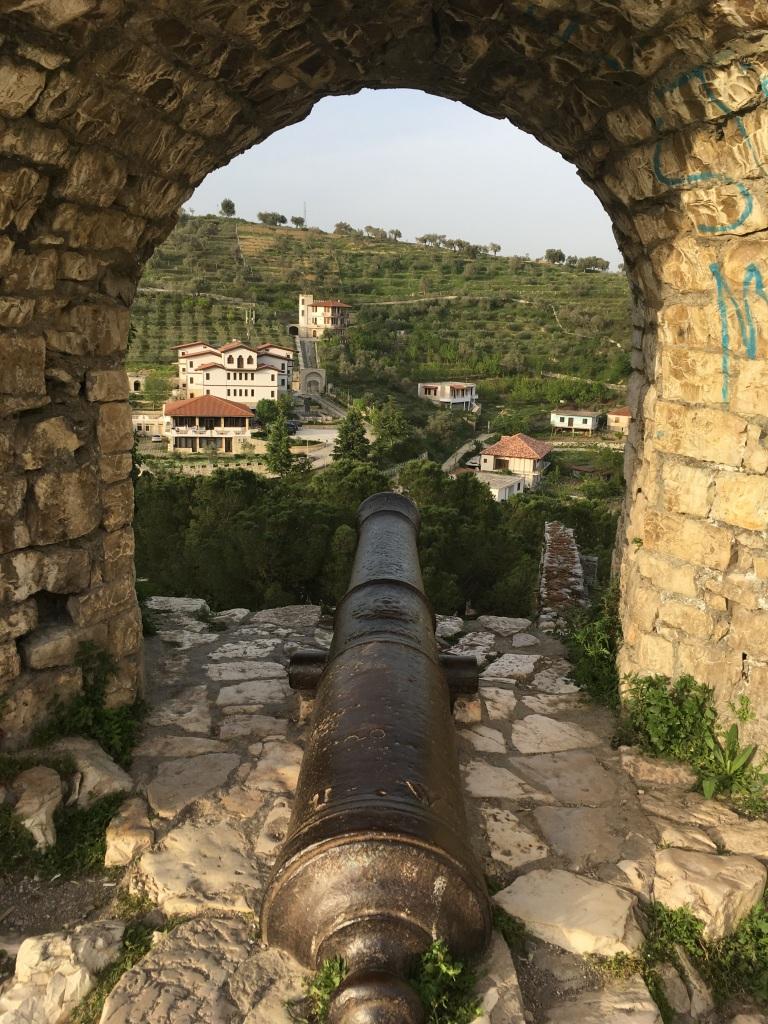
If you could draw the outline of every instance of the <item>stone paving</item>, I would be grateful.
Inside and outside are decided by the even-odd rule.
[[[670,906],[691,906],[713,938],[731,930],[764,893],[768,855],[768,829],[690,791],[693,779],[685,767],[649,761],[629,748],[613,749],[614,716],[588,703],[568,678],[569,666],[559,641],[530,620],[483,616],[472,622],[440,617],[437,631],[444,649],[474,654],[482,668],[480,699],[462,703],[458,726],[470,832],[499,907],[523,921],[531,940],[517,967],[498,932],[478,972],[483,1024],[659,1024],[661,1017],[640,977],[605,984],[588,957],[637,952],[643,940],[642,904],[654,895]],[[290,653],[301,647],[328,647],[333,633],[316,606],[280,608],[254,614],[236,608],[212,618],[220,633],[198,618],[207,611],[199,600],[154,599],[160,634],[150,642],[147,698],[152,708],[132,766],[133,794],[113,821],[108,834],[108,864],[125,866],[130,891],[148,896],[164,913],[189,919],[158,937],[150,952],[120,980],[106,1002],[101,1024],[289,1024],[286,1003],[301,996],[303,974],[289,958],[260,944],[254,918],[289,817],[307,726],[299,722],[298,701],[286,683]],[[63,1022],[73,1003],[91,984],[92,951],[78,961],[78,942],[62,934],[21,945],[15,981],[0,992],[0,1024]],[[683,1020],[734,1020],[714,1017],[712,1003],[692,968],[681,976],[670,967],[664,982]],[[737,1024],[754,1024],[766,1018],[746,1015]],[[41,950],[56,949],[41,966]],[[72,750],[86,765],[86,750]]]

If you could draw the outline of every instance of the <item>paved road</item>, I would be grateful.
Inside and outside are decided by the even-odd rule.
[[[461,446],[443,463],[441,468],[445,472],[451,472],[458,464],[464,454],[472,449],[476,442],[482,442],[492,435],[488,433],[482,433],[474,437]]]

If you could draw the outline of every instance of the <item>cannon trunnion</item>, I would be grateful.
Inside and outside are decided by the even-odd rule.
[[[424,1019],[419,999],[403,979],[412,959],[440,937],[457,956],[474,956],[484,949],[490,934],[490,912],[484,880],[468,843],[451,708],[453,695],[477,689],[477,673],[462,660],[446,673],[436,645],[433,613],[423,590],[416,541],[419,519],[414,503],[400,494],[382,493],[365,500],[359,510],[359,539],[349,589],[336,611],[334,640],[324,667],[310,657],[300,656],[292,668],[292,684],[303,690],[316,688],[316,701],[288,834],[275,865],[262,908],[262,929],[265,940],[288,951],[310,970],[336,954],[344,958],[351,972],[332,1000],[330,1019],[335,1024],[418,1024]]]

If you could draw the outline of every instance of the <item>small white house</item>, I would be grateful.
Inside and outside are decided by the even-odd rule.
[[[629,428],[631,420],[631,410],[626,406],[607,411],[607,426],[610,431],[627,435],[629,432]]]
[[[502,435],[498,442],[482,450],[480,454],[480,465],[481,473],[510,473],[522,479],[526,489],[537,488],[548,466],[547,457],[552,450],[552,445],[520,433],[515,435]]]
[[[439,382],[435,383],[418,383],[417,388],[418,397],[429,401],[436,405],[453,410],[474,410],[477,405],[477,392],[475,384],[464,382]]]
[[[525,490],[525,482],[523,477],[512,474],[500,474],[480,471],[476,475],[477,479],[489,488],[495,501],[500,502],[507,501],[511,497]]]
[[[556,409],[551,411],[551,426],[553,430],[559,430],[583,433],[591,435],[599,430],[602,417],[601,413],[589,410]]]

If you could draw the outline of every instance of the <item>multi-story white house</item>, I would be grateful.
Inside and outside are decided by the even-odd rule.
[[[298,337],[313,338],[321,337],[325,331],[332,331],[343,332],[349,327],[350,317],[350,306],[340,300],[320,299],[315,299],[312,294],[299,294],[299,304]]]
[[[587,410],[557,409],[551,411],[550,422],[553,430],[561,430],[584,433],[591,435],[599,430],[603,414],[595,411]]]
[[[523,479],[525,489],[535,489],[539,484],[549,464],[546,459],[554,447],[546,442],[532,438],[522,433],[513,435],[502,435],[498,442],[482,450],[480,454],[480,470],[485,473],[510,472]]]
[[[439,382],[435,383],[418,383],[417,388],[418,397],[429,401],[436,405],[453,410],[476,410],[478,406],[476,385],[470,383],[462,382]]]
[[[250,431],[254,424],[250,408],[243,403],[225,400],[211,395],[203,395],[198,397],[181,401],[166,402],[163,408],[164,434],[168,439],[168,450],[182,454],[239,454],[245,445],[250,445]]]
[[[254,348],[236,340],[219,349],[200,343],[184,346],[177,346],[178,372],[182,394],[188,399],[209,395],[224,399],[236,399],[251,407],[263,399],[276,399],[279,395],[291,393],[294,355],[291,349],[269,344]]]
[[[626,435],[629,433],[629,428],[631,420],[631,411],[629,407],[625,406],[609,410],[607,414],[607,426],[608,430]]]

